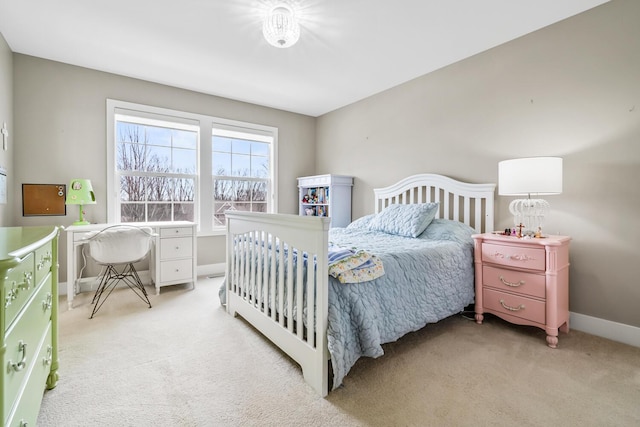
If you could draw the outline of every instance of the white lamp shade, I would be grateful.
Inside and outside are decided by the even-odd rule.
[[[550,195],[562,193],[563,169],[563,162],[562,158],[556,157],[532,157],[530,158],[513,159],[499,162],[499,195],[509,196]]]

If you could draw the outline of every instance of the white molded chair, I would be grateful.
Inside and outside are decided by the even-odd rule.
[[[154,235],[150,227],[139,227],[127,225],[115,225],[94,233],[86,239],[89,249],[89,255],[99,264],[103,266],[103,270],[98,287],[92,301],[94,307],[90,319],[94,316],[109,296],[115,287],[121,282],[125,283],[137,296],[151,308],[151,304],[144,286],[141,281],[133,264],[145,258],[149,252]]]

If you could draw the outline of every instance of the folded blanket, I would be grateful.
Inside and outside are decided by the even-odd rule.
[[[329,273],[332,277],[336,278],[342,283],[358,283],[373,280],[384,275],[384,270],[382,262],[378,257],[361,250],[336,246],[330,246],[328,250],[328,257]]]

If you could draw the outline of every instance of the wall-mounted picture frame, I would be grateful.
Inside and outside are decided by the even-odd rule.
[[[23,216],[66,216],[66,184],[26,184],[22,183]]]

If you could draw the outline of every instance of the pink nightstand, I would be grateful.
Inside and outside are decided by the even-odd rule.
[[[546,330],[548,347],[556,348],[558,343],[558,330],[569,332],[569,311],[568,307],[569,295],[569,250],[570,236],[550,236],[542,238],[521,239],[513,236],[486,233],[473,236],[475,243],[475,317],[478,324],[482,323],[485,313],[491,313],[505,320],[517,324],[535,326]]]

